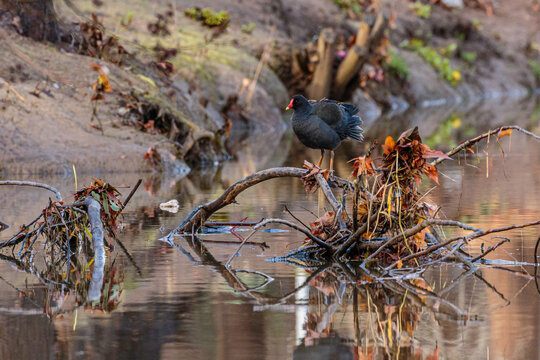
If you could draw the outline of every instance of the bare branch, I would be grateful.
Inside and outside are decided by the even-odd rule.
[[[230,204],[236,202],[236,197],[245,190],[261,182],[275,178],[286,177],[293,177],[300,178],[306,175],[306,169],[290,167],[280,167],[278,168],[272,168],[260,171],[250,175],[238,181],[225,190],[223,194],[216,199],[206,204],[199,206],[189,215],[187,219],[174,230],[165,237],[168,238],[178,233],[189,233],[192,229],[196,231],[201,227],[205,220],[209,218],[213,213]],[[339,186],[346,186],[350,183],[343,179],[333,177]],[[339,204],[332,193],[333,198],[327,197],[328,201],[334,206],[339,208]],[[331,192],[328,187],[327,196],[330,196]],[[325,184],[329,186],[323,178]]]
[[[27,186],[38,187],[46,189],[55,193],[56,196],[58,201],[62,201],[62,197],[59,191],[55,188],[51,186],[46,184],[28,181],[4,180],[6,181],[0,181],[0,185],[6,185],[23,186]]]
[[[496,129],[487,132],[474,138],[468,140],[462,143],[445,154],[450,157],[454,155],[460,151],[478,142],[483,139],[496,134],[504,130],[510,130],[510,129],[519,131],[524,133],[536,139],[536,140],[540,140],[540,136],[526,130],[518,126],[513,125],[511,126],[502,126]],[[436,166],[446,159],[444,158],[439,158],[434,161],[430,164]]]

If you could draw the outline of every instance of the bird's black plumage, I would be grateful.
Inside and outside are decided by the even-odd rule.
[[[336,101],[325,99],[318,101],[309,101],[301,95],[294,95],[288,108],[293,108],[292,124],[293,129],[298,138],[305,146],[316,149],[327,150],[335,150],[343,140],[350,138],[357,141],[363,141],[363,129],[359,128],[363,122],[357,114],[358,110],[354,105],[341,103]]]

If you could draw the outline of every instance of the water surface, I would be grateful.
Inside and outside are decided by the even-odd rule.
[[[177,238],[175,248],[158,239],[178,225],[193,208],[218,196],[227,185],[258,169],[281,165],[300,166],[304,159],[316,161],[319,152],[302,148],[289,133],[271,144],[253,140],[235,159],[219,168],[195,170],[185,178],[147,174],[99,176],[116,185],[133,185],[141,175],[144,183],[125,211],[120,239],[130,254],[131,259],[118,247],[108,255],[104,281],[122,291],[117,300],[100,310],[82,304],[76,293],[42,283],[39,278],[5,261],[0,262],[0,345],[0,358],[7,359],[312,359],[530,359],[540,358],[540,298],[533,278],[515,272],[534,273],[534,266],[508,266],[515,273],[485,265],[475,275],[456,265],[443,265],[432,268],[412,285],[441,295],[439,299],[427,296],[410,296],[410,291],[399,284],[365,284],[359,274],[357,286],[348,281],[339,267],[320,269],[318,273],[288,264],[271,262],[267,259],[285,254],[303,244],[303,236],[291,231],[259,232],[249,240],[267,245],[246,245],[232,263],[230,272],[223,265],[236,250],[236,245],[214,243],[221,240],[236,241],[236,237],[230,233],[201,236],[202,240]],[[510,139],[500,139],[505,156],[493,138],[487,154],[482,144],[475,155],[441,165],[440,186],[430,182],[423,186],[429,202],[442,205],[442,215],[483,229],[536,220],[540,217],[540,143],[515,132]],[[418,125],[426,143],[441,150],[494,126],[515,123],[539,133],[538,103],[531,101],[498,107],[487,104],[475,109],[421,109],[366,125],[367,138],[382,141],[387,134],[396,136],[409,127]],[[250,189],[238,197],[238,203],[215,214],[215,221],[256,221],[264,217],[280,217],[293,220],[284,210],[285,205],[302,221],[308,223],[321,213],[316,194],[306,194],[298,179],[276,179]],[[50,195],[37,188],[0,188],[0,221],[16,226],[30,221],[40,212]],[[540,233],[539,227],[504,232],[512,241],[490,255],[489,259],[534,263],[534,246]],[[336,169],[339,176],[347,177],[351,171],[347,160],[363,152],[370,144],[348,144],[338,150]],[[57,177],[31,178],[55,185],[66,195],[74,190],[74,179]],[[181,206],[177,215],[160,210],[158,204],[176,197]],[[470,243],[471,253],[478,253],[482,244],[494,245],[499,239],[487,238]],[[264,284],[265,278],[242,270],[262,272],[274,280],[256,291],[244,291]],[[16,229],[0,232],[0,240],[6,240]]]

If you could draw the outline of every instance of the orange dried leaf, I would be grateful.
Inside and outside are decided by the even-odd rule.
[[[100,85],[101,89],[101,91],[106,92],[110,92],[112,89],[107,75],[103,74],[100,74],[98,77],[98,84]]]
[[[424,167],[424,172],[428,178],[434,181],[438,184],[439,184],[438,179],[438,174],[437,170],[435,166],[429,164],[425,164]]]
[[[95,183],[99,186],[103,186],[105,183],[101,180],[97,178],[93,178],[92,176],[92,181],[93,179]]]
[[[503,130],[499,131],[497,139],[499,139],[505,136],[511,136],[512,132],[512,129],[506,129],[508,130]]]
[[[382,146],[385,155],[387,155],[391,153],[395,148],[396,144],[394,140],[391,136],[387,136],[385,140],[385,144],[383,145]]]
[[[99,73],[100,74],[104,74],[104,72],[102,68],[99,64],[94,63],[90,63],[89,65],[91,68],[93,70]]]

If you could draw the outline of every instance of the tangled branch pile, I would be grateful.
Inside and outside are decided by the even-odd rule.
[[[106,241],[105,235],[114,240],[125,250],[117,237],[117,219],[140,183],[137,184],[123,204],[119,197],[120,193],[115,187],[96,178],[91,185],[83,188],[74,194],[74,202],[70,204],[64,203],[59,191],[48,185],[30,182],[16,181],[0,181],[0,185],[16,185],[35,186],[45,188],[56,193],[57,201],[49,200],[48,204],[36,218],[28,224],[21,226],[18,232],[8,240],[0,243],[0,249],[8,247],[12,249],[12,256],[0,254],[0,259],[11,263],[23,271],[36,275],[43,284],[47,286],[49,299],[46,311],[51,318],[62,312],[61,308],[71,291],[75,293],[73,299],[75,308],[82,305],[104,311],[110,311],[118,305],[121,292],[122,274],[117,271],[118,265],[113,261],[105,268],[106,249],[111,250],[112,246]],[[17,255],[13,254],[14,250],[20,243],[20,248]],[[43,251],[35,243],[42,244]]]
[[[396,141],[389,136],[382,147],[383,153],[379,160],[364,155],[353,160],[353,183],[337,177],[329,177],[327,171],[305,162],[306,169],[292,168],[276,168],[259,171],[230,186],[220,197],[209,203],[196,208],[180,226],[163,239],[172,243],[175,235],[193,234],[199,231],[214,212],[234,202],[237,195],[247,188],[266,180],[278,177],[300,177],[308,191],[320,188],[333,210],[304,227],[283,219],[266,219],[252,226],[253,232],[270,223],[283,224],[303,233],[309,243],[285,257],[291,258],[300,256],[305,259],[363,260],[362,267],[376,263],[383,275],[397,267],[402,273],[419,271],[436,262],[447,260],[460,261],[470,268],[478,261],[508,239],[504,240],[475,257],[470,256],[462,247],[469,241],[488,234],[540,224],[540,220],[494,229],[482,230],[457,221],[437,218],[439,207],[428,204],[419,190],[423,175],[438,183],[438,174],[436,165],[461,151],[467,151],[473,144],[485,138],[510,136],[514,129],[540,140],[539,136],[516,126],[504,126],[467,141],[446,154],[431,149],[422,142],[417,128],[404,132]],[[440,229],[444,225],[471,231],[467,234],[448,239],[440,236]],[[331,187],[342,189],[342,202],[336,199]],[[437,158],[432,163],[427,161],[431,158]],[[348,204],[352,194],[352,206]]]

